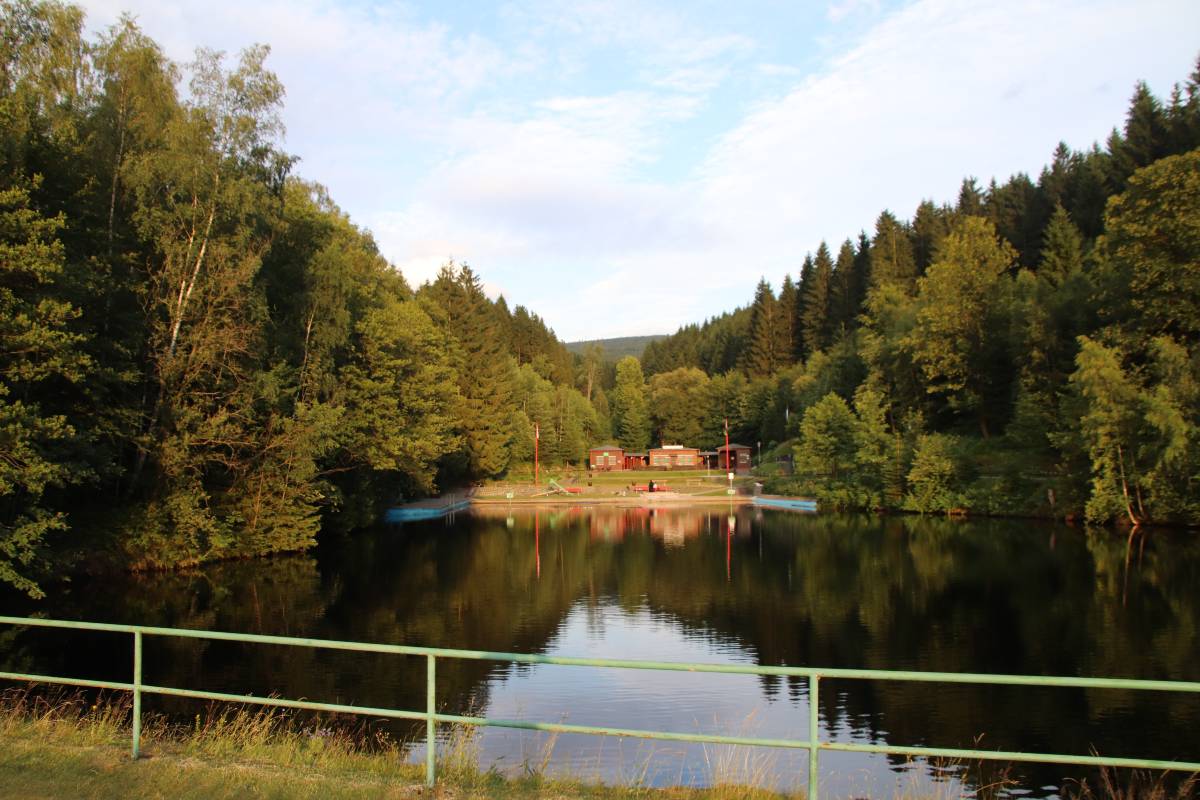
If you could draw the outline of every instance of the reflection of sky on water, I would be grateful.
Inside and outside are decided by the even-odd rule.
[[[487,707],[474,710],[489,717],[600,726],[806,740],[808,721],[807,691],[766,694],[759,676],[541,665],[513,668],[491,682]],[[473,742],[481,765],[519,774],[533,768],[607,782],[641,782],[653,786],[679,784],[704,786],[717,782],[754,783],[788,791],[806,786],[808,751],[539,733],[482,727]],[[723,637],[699,634],[643,607],[629,611],[609,599],[576,601],[544,652],[548,655],[660,661],[675,661],[754,665],[754,660]],[[889,796],[910,790],[956,797],[960,786],[945,774],[937,783],[923,764],[892,765],[882,755],[821,753],[821,789],[835,796]],[[822,719],[822,737],[847,742],[870,742],[840,723],[831,731]],[[420,748],[411,757],[424,759]]]

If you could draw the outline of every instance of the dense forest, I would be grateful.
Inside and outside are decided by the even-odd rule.
[[[1114,129],[1104,146],[1077,153],[1061,143],[1036,181],[1023,173],[985,187],[967,178],[954,205],[922,201],[909,221],[882,211],[873,228],[833,248],[823,243],[803,260],[797,279],[786,276],[777,292],[763,279],[751,304],[648,345],[640,363],[648,379],[653,433],[715,445],[721,418],[728,417],[736,439],[794,457],[795,475],[770,480],[769,489],[815,495],[828,506],[1084,516],[1096,522],[1200,524],[1200,108],[1200,65],[1164,104],[1143,82],[1136,86],[1122,130]]]
[[[472,268],[452,262],[424,286],[412,287],[320,186],[302,178],[282,143],[284,87],[266,66],[268,47],[251,47],[233,61],[203,48],[189,64],[176,64],[129,18],[89,40],[81,9],[57,2],[0,1],[0,581],[37,596],[41,579],[91,560],[139,569],[309,548],[320,531],[360,528],[397,500],[528,469],[536,425],[544,462],[580,463],[588,446],[615,435],[628,448],[665,440],[715,446],[728,418],[735,439],[796,451],[797,474],[785,488],[814,493],[832,505],[1086,514],[1096,520],[1200,522],[1200,127],[1200,70],[1164,104],[1139,84],[1123,131],[1083,154],[1061,146],[1036,183],[1023,174],[983,189],[968,180],[953,207],[922,203],[910,223],[882,213],[873,232],[832,251],[824,244],[778,292],[762,281],[751,306],[682,330],[615,364],[594,344],[573,355],[535,313],[486,296]]]
[[[93,40],[85,39],[83,12],[71,5],[23,0],[0,3],[0,582],[37,594],[39,574],[65,569],[61,547],[49,563],[46,545],[69,541],[74,551],[138,569],[307,548],[323,526],[355,527],[375,520],[383,507],[399,499],[502,473],[531,457],[533,424],[539,424],[544,459],[579,461],[590,441],[608,435],[598,353],[574,358],[535,313],[486,298],[477,275],[466,265],[448,264],[434,281],[414,289],[379,253],[369,234],[352,223],[322,188],[295,175],[296,159],[281,148],[284,87],[266,67],[267,47],[248,48],[233,64],[208,49],[178,66],[128,18]]]

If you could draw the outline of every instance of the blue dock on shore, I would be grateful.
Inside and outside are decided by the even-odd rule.
[[[469,507],[470,503],[470,497],[460,495],[456,495],[451,497],[420,501],[390,508],[384,513],[383,522],[391,524],[436,519]]]
[[[815,500],[795,498],[780,498],[755,496],[752,501],[754,505],[794,511],[807,512],[812,513],[817,511],[817,504]]]

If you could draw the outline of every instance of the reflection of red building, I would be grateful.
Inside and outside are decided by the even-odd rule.
[[[686,540],[699,535],[709,523],[710,514],[706,511],[659,508],[607,508],[595,507],[588,510],[590,540],[595,541],[620,542],[628,535],[643,535],[647,533],[662,540],[669,547],[682,546]]]
[[[691,511],[659,508],[653,510],[650,520],[650,528],[651,534],[662,539],[667,546],[682,546],[687,539],[699,535],[703,522],[707,519],[707,514],[695,511]]]
[[[632,534],[640,533],[646,530],[648,521],[652,513],[652,509],[642,508],[611,508],[593,507],[588,510],[590,540],[619,541],[623,540],[627,533]]]

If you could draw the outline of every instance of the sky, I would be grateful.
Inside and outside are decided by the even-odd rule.
[[[268,63],[287,87],[285,149],[301,158],[295,172],[324,186],[414,287],[429,279],[450,259],[471,264],[491,293],[539,314],[564,341],[669,332],[748,303],[761,277],[777,288],[824,239],[832,248],[872,226],[883,208],[909,219],[920,200],[953,201],[964,176],[1003,180],[1015,172],[1038,173],[1059,141],[1085,149],[1121,122],[1137,79],[1163,98],[1190,74],[1200,53],[1200,4],[1193,0],[947,0],[721,1],[595,0],[520,0],[492,3],[343,0],[83,0],[91,30],[100,31],[126,11],[180,64],[203,45],[235,54],[255,42],[273,48]]]

